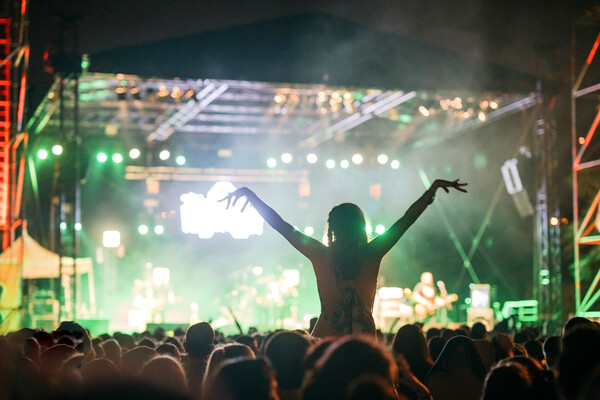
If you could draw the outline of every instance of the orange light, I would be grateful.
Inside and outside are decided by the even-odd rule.
[[[600,43],[600,33],[596,39],[596,40],[590,53],[587,58],[586,62],[588,65],[591,64],[592,60],[593,59],[596,52]]]
[[[381,184],[374,184],[370,186],[370,195],[374,200],[379,201],[381,197]]]
[[[583,137],[579,137],[578,140],[579,144],[582,145],[585,143],[585,138]]]
[[[299,195],[302,197],[309,197],[311,193],[311,189],[310,184],[303,184],[299,185]]]

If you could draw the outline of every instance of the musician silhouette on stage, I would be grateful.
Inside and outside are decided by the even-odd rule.
[[[437,282],[437,290],[434,284],[433,276],[431,272],[424,272],[421,276],[420,282],[415,287],[412,294],[412,298],[416,303],[414,306],[415,317],[419,320],[423,320],[435,314],[436,310],[445,308],[452,309],[452,305],[451,303],[457,300],[457,296],[454,294],[449,296],[446,290],[445,285],[441,280]]]

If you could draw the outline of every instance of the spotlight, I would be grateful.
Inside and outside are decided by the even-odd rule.
[[[159,154],[159,158],[164,161],[170,158],[170,151],[165,149],[166,150],[162,150]]]
[[[400,165],[400,162],[397,160],[392,160],[390,164],[393,169],[398,169]]]
[[[346,169],[349,167],[349,161],[344,159],[340,163],[341,168]]]
[[[134,148],[129,151],[129,157],[132,159],[136,159],[140,157],[141,153],[139,149],[135,148]]]
[[[106,162],[108,158],[107,154],[103,152],[101,152],[97,154],[97,161],[101,162],[102,163]]]
[[[64,222],[60,222],[59,226],[61,231],[65,231],[67,228],[67,223],[63,221]]]
[[[388,156],[385,154],[379,154],[377,158],[378,163],[382,165],[386,164],[388,161]]]
[[[57,144],[52,147],[52,153],[57,156],[61,155],[63,151],[63,147],[62,146]]]
[[[161,225],[156,225],[154,228],[154,230],[155,234],[160,235],[162,235],[164,232],[164,227]]]
[[[313,153],[309,153],[306,157],[308,163],[313,164],[315,164],[318,160],[318,159],[317,155]]]
[[[138,233],[142,235],[146,235],[149,231],[149,229],[147,225],[143,224],[138,226]]]
[[[176,164],[181,166],[185,164],[186,162],[186,158],[184,156],[180,155],[176,157]]]
[[[277,164],[277,162],[275,158],[272,157],[267,159],[267,166],[270,168],[275,168]]]
[[[292,160],[293,158],[291,154],[289,153],[283,153],[281,157],[282,162],[286,163],[284,164],[289,164]]]
[[[39,159],[43,160],[47,158],[48,157],[48,153],[47,150],[43,149],[42,149],[38,151],[37,155]]]
[[[123,157],[120,153],[116,153],[112,155],[112,161],[117,164],[121,163],[123,161]]]
[[[78,222],[74,224],[74,227],[76,231],[81,231],[82,229],[82,224]]]
[[[260,266],[253,266],[251,270],[254,275],[256,276],[260,276],[263,272],[263,268]]]
[[[107,248],[116,248],[120,246],[120,232],[115,230],[110,230],[108,231],[104,231],[103,234],[103,246]]]
[[[328,159],[326,162],[326,167],[330,169],[334,168],[335,166],[335,161],[332,159]]]
[[[382,225],[377,225],[375,228],[375,232],[378,234],[383,234],[385,231],[385,227]]]
[[[305,226],[304,233],[309,236],[310,236],[314,234],[314,228],[311,226],[307,226],[306,228]]]
[[[357,165],[360,165],[363,161],[363,157],[362,155],[357,153],[352,156],[352,162]]]

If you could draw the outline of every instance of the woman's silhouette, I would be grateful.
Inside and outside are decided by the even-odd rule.
[[[436,191],[440,188],[448,193],[450,187],[465,193],[464,184],[457,181],[436,180],[420,198],[410,206],[406,213],[385,232],[369,242],[367,237],[365,219],[360,207],[351,203],[344,203],[334,207],[329,213],[327,235],[329,246],[298,231],[247,187],[235,190],[221,201],[227,201],[227,207],[235,205],[242,196],[248,198],[241,211],[250,203],[266,221],[294,247],[311,261],[317,278],[317,286],[321,304],[321,314],[312,333],[315,337],[337,336],[355,333],[366,333],[375,334],[375,327],[372,314],[381,260],[434,199]]]

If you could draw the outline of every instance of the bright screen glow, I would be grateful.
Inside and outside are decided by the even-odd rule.
[[[231,182],[217,182],[208,192],[206,196],[190,192],[182,195],[180,210],[182,232],[188,234],[196,234],[203,239],[208,239],[213,237],[215,233],[228,233],[235,239],[246,239],[253,235],[263,235],[264,221],[255,209],[249,204],[242,213],[241,210],[245,203],[245,198],[240,199],[235,206],[230,206],[227,211],[225,202],[218,202],[236,189]]]
[[[471,289],[471,308],[489,308],[490,302],[490,295],[489,291],[490,291],[489,285],[474,285]]]
[[[116,248],[120,246],[120,232],[115,230],[109,230],[103,232],[103,246],[109,248]]]

